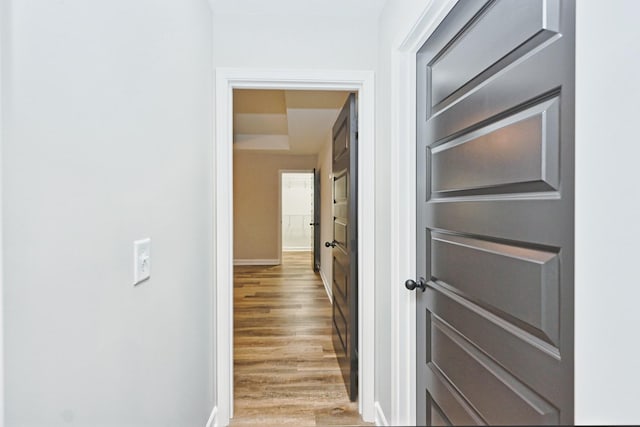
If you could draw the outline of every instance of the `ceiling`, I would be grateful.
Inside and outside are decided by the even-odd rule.
[[[346,100],[349,92],[334,91],[270,90],[235,89],[234,94],[234,148],[240,150],[275,150],[292,154],[317,154],[327,139],[339,112]]]
[[[290,16],[333,16],[368,17],[378,18],[386,0],[263,0],[210,0],[215,14],[279,15]]]

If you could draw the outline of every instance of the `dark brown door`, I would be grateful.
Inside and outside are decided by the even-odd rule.
[[[313,172],[314,174],[314,182],[313,189],[314,193],[313,202],[313,222],[310,224],[313,228],[313,270],[316,272],[320,272],[321,238],[320,234],[321,230],[320,221],[321,209],[320,202],[321,204],[320,181],[320,170],[314,168]]]
[[[332,286],[333,304],[332,308],[333,318],[333,344],[350,400],[355,401],[357,397],[358,385],[358,328],[357,321],[358,317],[357,304],[358,300],[357,283],[357,133],[356,100],[354,94],[350,94],[333,127],[333,224],[333,241],[324,243],[328,247],[332,247],[333,271]]]
[[[405,283],[417,291],[417,420],[419,425],[526,424],[572,424],[573,420],[574,166],[574,2],[553,0],[507,0],[485,1],[463,0],[457,4],[417,54],[417,94],[417,277],[423,279]]]

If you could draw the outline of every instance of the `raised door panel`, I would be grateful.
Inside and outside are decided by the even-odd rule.
[[[418,117],[417,142],[417,275],[428,279],[425,292],[417,291],[418,424],[570,424],[573,420],[573,237],[574,5],[573,1],[545,0],[520,2],[504,0],[482,1],[460,1],[417,54]]]

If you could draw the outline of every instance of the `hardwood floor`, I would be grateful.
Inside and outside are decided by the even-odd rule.
[[[282,266],[236,266],[234,274],[234,414],[231,426],[254,425],[338,426],[373,425],[362,422],[357,409],[357,402],[349,402],[331,340],[331,305],[320,276],[311,270],[311,254],[306,252],[285,252]]]

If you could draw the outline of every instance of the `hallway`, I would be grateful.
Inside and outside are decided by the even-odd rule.
[[[331,306],[320,276],[312,271],[311,252],[284,252],[281,266],[247,266],[235,267],[234,282],[234,376],[235,413],[231,425],[292,425],[303,426],[326,425],[365,425],[358,414],[357,402],[349,402],[331,341]]]

